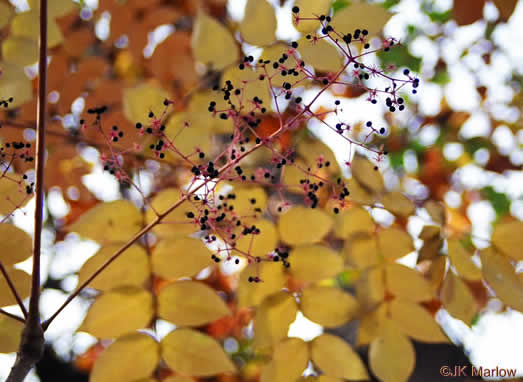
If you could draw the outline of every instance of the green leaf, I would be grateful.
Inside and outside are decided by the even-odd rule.
[[[426,13],[429,17],[431,21],[439,23],[444,23],[450,20],[452,16],[452,8],[448,10],[443,12],[436,12],[434,11]]]
[[[333,14],[335,14],[339,11],[343,9],[348,7],[351,3],[349,0],[334,0],[333,5],[332,3]]]
[[[415,72],[420,72],[422,59],[411,55],[406,46],[401,45],[391,48],[389,52],[382,51],[377,54],[381,61],[384,66],[391,64],[393,64],[399,67],[405,67],[409,68]]]
[[[492,206],[496,212],[498,218],[499,218],[507,214],[510,210],[511,200],[503,193],[497,192],[492,186],[488,186],[481,189],[481,193],[484,198],[488,199]]]
[[[441,85],[445,85],[449,83],[450,82],[450,78],[449,74],[447,70],[439,70],[441,71],[437,71],[431,80],[431,82]]]
[[[382,5],[384,8],[389,9],[396,5],[400,3],[400,0],[385,0]]]

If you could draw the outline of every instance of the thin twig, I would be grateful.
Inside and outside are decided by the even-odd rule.
[[[0,314],[2,314],[13,319],[18,321],[22,323],[26,323],[25,322],[24,318],[18,316],[14,314],[8,312],[0,308]]]
[[[17,303],[21,310],[25,319],[26,318],[28,314],[22,300],[17,291],[4,266],[0,260],[0,272],[3,274],[10,289],[17,302]]]

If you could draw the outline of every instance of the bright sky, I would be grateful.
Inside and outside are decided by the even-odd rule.
[[[486,107],[497,115],[516,117],[518,113],[501,105],[512,98],[512,91],[504,82],[513,69],[523,75],[523,7],[521,1],[508,23],[497,28],[493,39],[503,47],[503,53],[492,57],[496,70],[494,74],[473,55],[466,59],[460,59],[461,51],[483,33],[484,22],[450,31],[441,52],[452,66],[450,70],[451,82],[443,91],[437,86],[421,82],[423,90],[417,99],[423,112],[437,115],[443,93],[453,109],[470,111],[472,116],[460,132],[465,136],[482,135],[491,129],[475,95],[475,83],[470,71],[475,71],[493,95]],[[523,314],[514,311],[484,314],[472,329],[441,310],[436,317],[453,341],[463,345],[474,366],[519,368],[518,373],[523,377],[523,363],[521,359],[521,345],[523,341]],[[42,258],[44,278],[48,273],[57,278],[73,273],[99,248],[96,244],[71,235],[53,250],[51,232],[44,232],[46,247]],[[57,323],[51,326],[46,338],[54,343],[58,352],[66,358],[71,350],[76,353],[86,350],[96,340],[86,333],[74,333],[89,305],[77,298],[61,315]],[[460,178],[464,187],[479,187],[478,182],[494,183],[496,190],[505,192],[513,200],[511,214],[523,220],[523,174],[515,172],[503,176],[483,173],[480,167],[472,164],[462,169]],[[397,13],[384,28],[385,35],[401,39],[405,37],[406,25],[413,24],[427,31],[434,27],[417,9],[420,0],[406,0],[393,10]],[[473,203],[469,209],[469,216],[474,223],[474,234],[480,237],[489,237],[495,213],[489,203]],[[508,128],[501,127],[492,135],[500,150],[507,150],[516,163],[523,164],[523,133],[514,136]],[[113,179],[98,167],[94,174],[86,178],[86,182],[100,198],[110,201],[118,197],[118,188]],[[420,77],[430,77],[434,62],[437,58],[437,46],[427,38],[420,37],[408,45],[414,55],[423,56],[425,65]],[[342,106],[347,112],[344,117],[348,122],[362,120],[375,111],[370,104],[356,100],[347,100]],[[300,315],[288,334],[309,340],[321,333],[321,328]],[[42,315],[47,318],[62,302],[67,295],[55,290],[46,290],[42,296]],[[293,39],[299,36],[289,23],[291,3],[284,8],[279,8],[278,38]],[[29,203],[26,216],[17,213],[15,222],[28,232],[32,231],[32,210],[35,204]],[[331,137],[313,128],[332,147],[339,159],[345,158],[347,148]],[[60,192],[53,192],[49,197],[50,208],[58,212],[68,213]],[[5,380],[14,359],[12,355],[0,355],[0,381]],[[246,0],[231,0],[229,10],[233,18],[241,19]],[[428,146],[434,142],[436,129],[424,128],[419,139]],[[464,148],[454,145],[445,148],[445,155],[449,158],[460,155]],[[67,276],[63,285],[71,292],[76,285],[77,276]],[[157,31],[150,41],[156,42],[172,31],[169,27]],[[497,9],[489,2],[484,10],[486,18],[496,17]],[[446,203],[457,205],[462,201],[459,194],[450,192]],[[440,0],[435,2],[442,12],[452,6],[452,0]],[[417,166],[415,157],[406,157],[406,167],[414,172]],[[420,222],[414,221],[408,228],[414,235],[421,230]],[[170,324],[161,325],[163,334],[173,329]],[[96,155],[90,150],[85,157],[96,161]],[[398,181],[392,175],[386,179],[389,185]],[[33,373],[25,381],[40,381]],[[406,264],[413,266],[412,257],[407,256]],[[23,7],[25,0],[11,1]],[[29,270],[31,265],[26,262],[22,268]],[[103,34],[106,26],[102,24],[99,34]],[[383,120],[377,119],[376,124],[385,124]],[[96,4],[96,0],[89,0],[87,4]],[[326,98],[325,102],[332,104],[332,99]],[[146,178],[142,180],[146,184],[151,180]],[[491,306],[495,312],[496,301]],[[478,163],[485,158],[477,157]],[[278,0],[269,0],[276,4]]]

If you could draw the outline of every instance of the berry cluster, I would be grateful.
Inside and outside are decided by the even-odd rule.
[[[0,107],[8,108],[10,103],[11,103],[15,100],[13,99],[15,98],[11,97],[6,100],[0,100]]]
[[[239,256],[250,262],[280,261],[286,269],[290,266],[287,249],[277,248],[263,256],[255,256],[248,250],[238,248],[237,242],[248,237],[252,244],[262,232],[252,218],[274,219],[270,212],[259,206],[255,197],[250,200],[252,207],[247,215],[238,213],[236,196],[234,192],[224,195],[217,192],[219,184],[256,185],[272,191],[279,199],[278,214],[291,205],[287,191],[290,186],[284,182],[285,171],[297,170],[303,174],[297,186],[302,191],[304,203],[313,209],[321,205],[326,194],[332,202],[333,213],[339,213],[346,205],[351,190],[340,177],[331,178],[333,163],[322,156],[310,159],[308,167],[298,163],[296,151],[283,145],[284,139],[312,120],[320,121],[325,128],[334,131],[347,145],[349,159],[344,163],[349,166],[353,147],[373,153],[378,163],[387,154],[382,145],[378,148],[371,145],[371,137],[386,135],[386,127],[375,127],[370,120],[362,125],[368,131],[361,139],[355,138],[355,128],[343,120],[341,100],[335,100],[332,107],[313,111],[320,95],[334,87],[356,87],[368,94],[367,101],[376,105],[382,96],[389,112],[405,111],[405,99],[399,94],[406,85],[411,85],[413,94],[417,92],[420,81],[405,68],[402,79],[393,77],[384,69],[365,64],[366,55],[388,50],[401,44],[394,39],[386,39],[380,48],[371,49],[369,33],[364,27],[342,33],[330,25],[331,17],[324,15],[308,19],[299,17],[299,7],[293,7],[295,24],[308,20],[321,24],[317,33],[306,35],[305,43],[314,44],[323,39],[333,44],[345,59],[337,72],[322,72],[314,69],[300,55],[298,42],[294,41],[275,59],[256,58],[247,54],[238,65],[238,70],[246,72],[246,80],[223,79],[222,85],[210,86],[224,102],[210,101],[206,110],[212,117],[232,122],[233,133],[220,138],[209,155],[196,147],[190,155],[184,155],[177,148],[175,139],[183,139],[184,129],[191,127],[188,121],[174,139],[167,137],[165,121],[168,109],[174,102],[166,99],[163,103],[166,109],[158,116],[149,111],[147,123],[136,123],[137,136],[147,138],[147,144],[137,143],[132,151],[151,150],[153,158],[168,166],[182,166],[188,170],[192,178],[183,195],[194,209],[185,213],[188,220],[201,231],[206,242],[219,244],[220,248],[212,256],[213,262],[232,261],[239,265]],[[126,150],[115,150],[114,146],[124,134],[117,126],[113,126],[106,139],[110,154],[101,156],[104,169],[115,175],[118,180],[132,183],[121,163]],[[244,159],[262,147],[271,154],[271,161],[253,169]],[[270,105],[265,94],[248,92],[250,88],[260,82],[270,91]],[[102,135],[101,116],[107,109],[106,105],[86,111],[97,116],[96,122]],[[319,88],[313,99],[305,100],[303,88],[308,83]],[[390,84],[383,88],[372,87],[374,77],[383,79]],[[264,123],[268,118],[277,121],[275,128],[267,133]],[[167,152],[178,158],[176,165],[166,162]],[[325,119],[330,115],[339,120],[332,124]],[[248,281],[256,282],[261,281],[257,275]],[[354,44],[359,44],[359,49],[352,49]]]

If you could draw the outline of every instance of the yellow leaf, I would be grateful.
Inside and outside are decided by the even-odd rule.
[[[200,239],[189,237],[178,237],[171,239],[163,240],[154,248],[151,258],[153,273],[165,279],[177,279],[183,277],[192,277],[211,264],[211,252]]]
[[[366,368],[356,352],[344,341],[339,337],[329,334],[324,334],[314,339],[311,344],[311,358],[315,365],[324,373],[329,376],[341,378],[349,380],[368,380],[369,378]]]
[[[201,123],[209,127],[211,131],[216,133],[231,134],[235,125],[231,118],[224,120],[210,113],[202,113],[202,110],[206,110],[209,106],[210,102],[216,102],[215,110],[224,110],[230,108],[230,107],[220,94],[222,93],[211,91],[201,91],[196,93],[192,96],[188,106],[188,112],[193,113],[197,113],[201,119]]]
[[[251,264],[246,267],[241,274],[238,287],[238,303],[240,308],[255,306],[259,305],[266,297],[280,291],[285,286],[286,278],[281,263],[265,262],[257,264]],[[252,283],[248,281],[248,277],[255,277],[256,275],[263,281],[259,283]]]
[[[507,223],[497,224],[494,228],[492,236],[492,243],[499,251],[506,255],[511,257],[515,260],[519,261],[523,261],[523,221],[514,221]]]
[[[245,10],[245,15],[239,27],[240,32],[243,40],[250,44],[254,45],[263,46],[268,45],[274,42],[276,38],[275,34],[277,25],[275,10],[272,5],[267,2],[267,0],[248,0]]]
[[[19,295],[22,300],[29,296],[30,292],[31,284],[31,277],[25,272],[20,270],[7,267],[6,272],[7,270],[8,275]],[[12,293],[6,281],[4,276],[0,272],[0,307],[12,305],[18,304]]]
[[[300,309],[307,318],[327,328],[333,328],[344,324],[352,320],[358,311],[358,302],[352,295],[337,288],[315,286],[304,289],[300,299]]]
[[[245,112],[255,111],[257,113],[261,113],[260,109],[254,110],[253,103],[253,98],[258,97],[262,102],[262,106],[266,107],[268,111],[271,110],[271,105],[272,97],[266,82],[259,80],[260,73],[256,72],[251,68],[248,67],[241,71],[237,66],[233,66],[226,69],[222,74],[220,83],[222,87],[226,86],[226,81],[231,81],[232,86],[236,89],[238,89],[242,92],[238,96],[234,95],[230,98],[231,103],[238,109],[241,107],[245,109]],[[231,109],[230,104],[226,109]]]
[[[387,261],[393,261],[406,255],[414,251],[415,250],[411,236],[403,230],[392,227],[379,231],[377,235],[378,245],[382,255]]]
[[[320,382],[343,382],[342,379],[324,375],[321,375],[316,377],[312,376],[303,377],[298,380],[298,382],[315,382],[313,381]]]
[[[331,174],[339,175],[340,169],[338,162],[331,148],[320,140],[318,139],[301,139],[297,148],[297,152],[301,158],[304,158],[308,165],[303,167],[309,167],[312,169],[317,168],[318,161],[321,157],[324,163],[328,161],[330,162],[330,166],[321,168]],[[303,177],[303,171],[302,173],[302,179]]]
[[[347,262],[356,267],[361,269],[373,266],[379,264],[377,242],[371,234],[364,233],[354,235],[345,241],[344,250],[344,254]]]
[[[399,331],[391,321],[387,320],[383,330],[383,334],[372,342],[369,348],[369,361],[372,372],[383,382],[407,382],[414,369],[415,363],[415,351],[413,346],[409,339]]]
[[[158,297],[158,315],[178,326],[200,326],[216,320],[230,314],[230,312],[223,300],[215,291],[201,282],[191,281],[178,281],[162,289]]]
[[[425,225],[418,237],[422,240],[429,240],[439,236],[440,232],[440,228],[437,226],[429,225]]]
[[[219,343],[211,337],[192,329],[176,329],[167,335],[161,342],[162,354],[164,360],[171,369],[182,374],[194,376],[211,376],[227,372],[236,372],[235,366],[225,353]]]
[[[260,382],[285,382],[294,381],[301,376],[307,365],[309,357],[307,344],[302,340],[298,338],[288,338],[275,345],[273,353],[273,359],[269,368],[266,368],[263,376]]]
[[[424,207],[433,221],[440,225],[444,225],[446,221],[446,215],[444,206],[439,202],[434,201],[432,200],[428,200],[424,205]]]
[[[444,278],[446,269],[446,264],[447,256],[437,256],[432,260],[426,273],[426,277],[430,284],[432,289],[434,292],[438,290]]]
[[[425,260],[429,260],[433,259],[439,255],[443,244],[443,239],[439,237],[436,237],[425,240],[424,243],[419,252],[417,263],[421,262]]]
[[[120,287],[109,291],[98,297],[90,308],[81,326],[78,330],[87,332],[99,338],[113,338],[118,337],[144,327],[148,324],[153,317],[153,298],[150,292],[137,287]]]
[[[432,289],[429,282],[422,277],[420,273],[413,269],[400,264],[393,263],[385,266],[385,273],[387,290],[392,294],[403,299],[414,302],[418,302],[431,300],[433,296]]]
[[[491,248],[488,248],[479,252],[482,264],[482,272],[485,280],[494,291],[499,299],[509,306],[523,313],[523,282],[518,277],[510,261]]]
[[[303,290],[300,300],[300,309],[307,318],[325,327],[335,327],[340,326],[352,320],[355,316],[359,308],[357,300],[350,294],[343,291],[337,288],[329,287],[313,286]]]
[[[333,250],[327,247],[319,245],[296,246],[291,252],[289,258],[291,265],[290,270],[292,275],[298,279],[310,282],[314,282],[335,276],[343,270],[343,258]]]
[[[0,242],[2,242],[2,250],[0,258],[1,261],[4,266],[12,265],[21,262],[31,256],[32,250],[32,239],[26,232],[11,224],[3,223],[5,224],[0,224]],[[3,179],[2,182],[6,182]]]
[[[163,380],[163,382],[195,382],[195,380],[191,378],[187,377],[179,376],[171,376]],[[156,380],[154,380],[154,382],[158,381]]]
[[[383,301],[385,295],[384,274],[382,266],[367,269],[362,272],[361,276],[356,285],[356,295],[361,306],[366,310],[373,310],[377,305]]]
[[[21,66],[26,66],[34,64],[38,61],[38,46],[36,42],[27,38],[17,37],[7,37],[2,44],[2,57],[6,62]]]
[[[357,344],[358,346],[370,344],[373,340],[381,334],[383,324],[387,318],[387,309],[386,304],[380,304],[376,309],[361,317],[360,323],[357,334],[358,336]]]
[[[0,68],[2,71],[2,75],[0,75],[0,99],[8,99],[13,96],[13,102],[8,104],[9,109],[15,108],[31,100],[33,96],[33,90],[31,82],[24,72],[23,67],[5,62],[0,62]],[[29,199],[24,193],[19,191],[18,186],[15,182],[2,181],[0,184],[0,214],[6,215],[14,210],[12,202],[15,202],[18,206],[21,202],[23,206]],[[10,195],[11,200],[6,200],[6,195]]]
[[[325,235],[329,232],[333,224],[331,217],[322,210],[309,208],[302,206],[295,206],[281,216],[278,222],[278,227],[281,239],[284,243],[292,245],[313,244],[321,241]]]
[[[31,10],[31,11],[21,13],[16,15],[11,24],[11,36],[24,37],[37,42],[39,38],[39,12]],[[52,48],[57,46],[63,42],[64,37],[57,23],[53,19],[49,19],[47,28],[48,34],[48,47]]]
[[[447,240],[448,246],[448,251],[449,259],[451,263],[456,269],[459,274],[464,278],[468,280],[474,281],[482,279],[481,271],[474,263],[471,254],[467,251],[465,249],[458,240],[454,239]]]
[[[354,157],[351,163],[352,174],[355,179],[368,191],[375,193],[382,193],[385,189],[383,178],[379,170],[375,170],[375,165],[366,158],[358,155]],[[352,192],[350,188],[348,190]]]
[[[373,37],[380,33],[385,25],[393,15],[380,5],[378,4],[374,4],[355,2],[351,2],[350,6],[341,10],[335,14],[330,24],[338,33],[343,34],[354,33],[355,28],[363,29],[367,29],[369,33],[369,37]]]
[[[119,338],[108,347],[95,362],[90,378],[90,382],[128,382],[151,376],[153,372],[157,367],[160,360],[159,344],[150,336],[144,333],[133,333]]]
[[[228,207],[233,206],[235,214],[239,216],[242,221],[254,221],[253,215],[257,214],[258,216],[262,214],[254,210],[258,207],[263,213],[267,206],[267,199],[268,199],[266,191],[261,187],[235,187],[233,191],[229,195],[234,195],[234,199],[226,199],[227,205]]]
[[[14,13],[12,5],[8,3],[0,3],[0,29],[4,28],[7,24],[8,25]]]
[[[301,18],[316,18],[322,15],[329,16],[330,10],[332,4],[331,0],[296,0],[295,5],[299,7],[300,11],[298,15]],[[298,31],[304,33],[316,31],[320,26],[319,21],[315,20],[302,20],[295,26]]]
[[[183,203],[164,218],[160,224],[153,228],[154,233],[161,237],[171,238],[173,237],[196,232],[199,228],[186,215],[189,212],[193,212],[196,217],[198,213],[195,207],[188,203]],[[148,209],[146,213],[146,221],[148,224],[155,220],[157,215],[154,211],[155,209],[158,213],[162,213],[181,199],[181,191],[174,188],[167,188],[158,193],[151,201],[152,208]]]
[[[259,348],[267,348],[273,346],[287,336],[290,324],[295,321],[298,310],[296,302],[293,296],[286,292],[280,292],[265,299],[262,304],[258,307],[254,320],[255,345]]]
[[[78,9],[76,3],[70,0],[54,0],[48,3],[48,18],[52,19],[61,17],[66,15],[72,11]],[[39,13],[40,5],[40,0],[28,0],[28,3],[31,9]]]
[[[405,334],[416,340],[429,343],[447,343],[448,341],[447,337],[442,332],[440,327],[429,312],[425,309],[417,304],[396,298],[389,302],[389,310],[390,316]]]
[[[450,315],[461,320],[470,326],[473,319],[478,311],[478,305],[474,297],[466,284],[458,277],[454,273],[449,271],[445,279],[441,292],[441,298],[443,305]]]
[[[129,285],[140,286],[150,277],[150,273],[149,260],[146,252],[141,246],[133,245],[123,253],[89,284],[89,287],[102,291],[106,291],[116,287]],[[106,261],[110,259],[115,252],[120,249],[121,245],[108,245],[101,248],[93,257],[89,258],[79,271],[79,276],[78,285],[82,284],[89,277],[103,265]]]
[[[160,118],[165,109],[164,100],[170,96],[160,85],[150,82],[152,83],[146,83],[130,88],[125,89],[123,92],[123,108],[126,118],[133,123],[141,122],[145,126],[150,126],[152,119],[148,117],[149,113],[152,111],[156,118]],[[170,108],[166,110],[169,112]]]
[[[406,217],[412,215],[415,211],[415,206],[413,202],[400,192],[391,192],[384,195],[382,199],[382,202],[385,208],[393,214],[402,217]]]
[[[240,237],[236,242],[236,249],[255,256],[262,256],[274,251],[278,242],[278,233],[275,225],[270,221],[265,219],[253,221],[252,225],[254,225],[260,230],[260,234],[254,235],[245,235]],[[242,230],[239,226],[239,233]]]
[[[235,40],[227,28],[211,17],[202,12],[198,12],[193,31],[191,45],[193,50],[193,54],[196,60],[212,67],[213,70],[219,71],[236,62],[239,58],[239,51]]]
[[[347,239],[353,234],[359,232],[366,232],[370,234],[374,232],[375,224],[368,211],[360,207],[356,207],[345,211],[336,216],[335,220],[334,231],[337,237],[343,239]]]
[[[168,121],[166,125],[165,134],[169,143],[164,152],[166,155],[166,160],[176,161],[185,161],[184,157],[189,157],[194,158],[197,149],[207,154],[211,149],[211,125],[208,124],[209,120],[209,116],[204,114],[201,112],[180,112],[173,115]],[[150,142],[156,144],[157,139]]]
[[[20,322],[6,316],[0,314],[0,353],[9,353],[17,351],[18,349],[21,337],[21,333],[23,329],[23,324]]]
[[[92,208],[82,215],[73,223],[65,228],[68,231],[75,232],[90,239],[100,242],[109,242],[126,241],[141,228],[142,220],[141,213],[133,203],[127,200],[117,200],[117,201],[102,203]]]
[[[500,14],[500,19],[503,21],[508,21],[508,20],[514,11],[515,8],[518,2],[518,0],[493,0],[494,3],[498,9]]]
[[[298,42],[299,46],[298,51],[302,59],[307,65],[311,65],[316,71],[338,73],[343,67],[343,58],[335,45],[323,39],[315,40],[302,37]]]
[[[264,61],[268,60],[271,62],[276,62],[281,58],[283,54],[289,55],[288,51],[291,47],[285,43],[279,41],[269,46],[265,46],[259,58]],[[271,76],[276,73],[279,73],[279,68],[275,68],[271,65],[266,65],[265,69],[270,77]],[[295,63],[294,58],[290,58],[290,62]],[[286,168],[288,169],[295,168],[291,166]],[[297,80],[302,77],[296,77]]]
[[[347,187],[350,192],[350,196],[351,201],[361,205],[371,205],[374,203],[375,199],[370,192],[363,187],[356,179],[352,178],[346,181]]]

